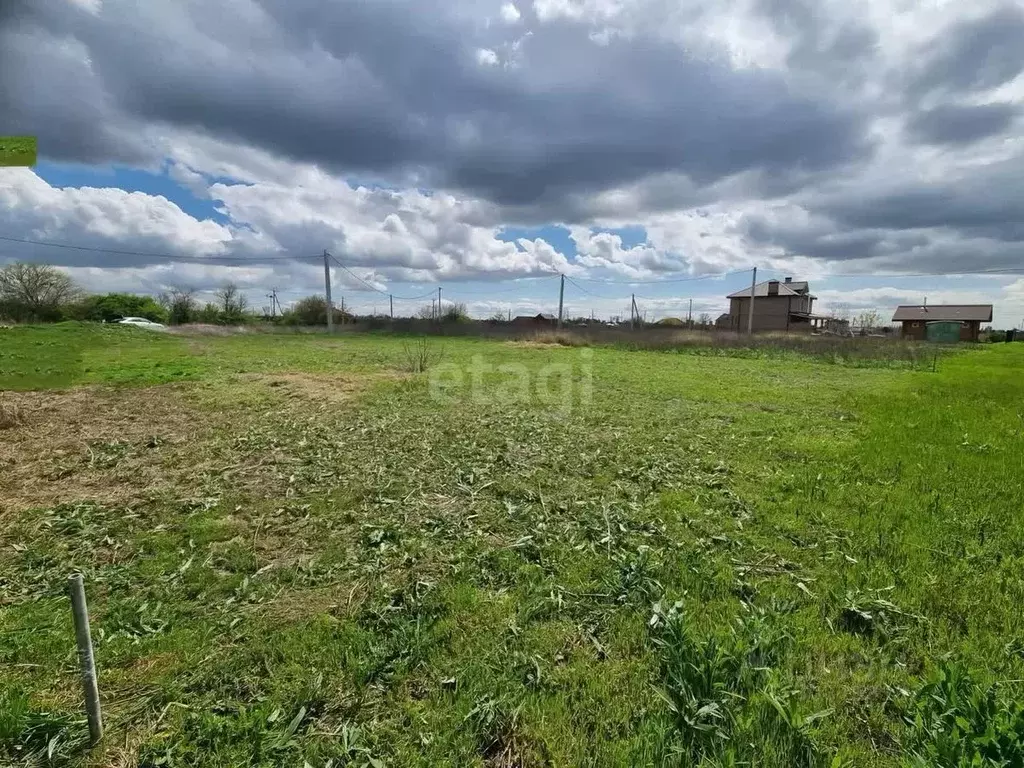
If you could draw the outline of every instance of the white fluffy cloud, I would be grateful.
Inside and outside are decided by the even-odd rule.
[[[502,3],[500,10],[500,14],[503,21],[508,24],[514,24],[520,21],[521,17],[520,12],[515,4],[511,2]]]
[[[209,220],[198,220],[182,211],[179,206],[163,197],[113,188],[72,187],[56,188],[49,185],[29,169],[0,169],[0,218],[6,232],[15,232],[22,237],[112,248],[127,243],[139,250],[153,250],[185,256],[213,256],[225,254],[238,232]]]
[[[542,239],[508,242],[498,237],[501,227],[494,206],[480,201],[464,200],[444,192],[430,193],[414,189],[394,190],[352,185],[314,170],[302,174],[303,184],[204,182],[203,192],[214,200],[227,222],[197,219],[163,197],[111,188],[54,188],[28,169],[0,170],[0,225],[23,238],[73,244],[101,250],[49,249],[29,244],[10,244],[8,258],[42,258],[73,269],[92,288],[118,269],[124,273],[110,283],[122,286],[137,280],[138,291],[188,284],[207,290],[228,279],[245,286],[288,284],[309,291],[317,289],[322,275],[315,263],[325,247],[364,280],[382,289],[387,281],[494,280],[577,272],[580,268]],[[188,169],[188,179],[197,190],[204,175]],[[342,284],[359,285],[348,273],[338,270]],[[149,257],[116,251],[139,251]]]
[[[476,58],[478,63],[483,66],[493,66],[497,65],[499,61],[497,53],[493,50],[485,48],[479,48],[476,52]]]

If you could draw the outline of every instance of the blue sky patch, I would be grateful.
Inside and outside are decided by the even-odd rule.
[[[626,227],[616,228],[594,228],[594,232],[603,232],[616,235],[620,238],[624,249],[629,249],[647,243],[647,233],[645,227],[638,225],[631,225]]]
[[[169,176],[165,170],[159,173],[119,166],[89,166],[48,162],[39,162],[34,170],[39,177],[55,187],[115,187],[130,192],[141,192],[156,196],[162,196],[174,203],[186,213],[197,219],[211,219],[223,225],[229,218],[217,210],[218,201],[198,197]]]
[[[568,229],[559,225],[547,225],[536,227],[505,227],[496,234],[497,239],[509,242],[514,242],[519,239],[524,239],[532,240],[540,238],[546,241],[556,250],[569,258],[574,258],[577,253],[575,244],[571,237]]]

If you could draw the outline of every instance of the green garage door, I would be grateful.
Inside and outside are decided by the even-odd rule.
[[[948,343],[954,343],[960,340],[961,322],[929,322],[926,327],[926,337],[928,341]]]

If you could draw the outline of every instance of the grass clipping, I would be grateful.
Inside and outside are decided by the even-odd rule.
[[[0,430],[11,429],[22,426],[27,422],[23,412],[17,404],[12,402],[0,401]]]

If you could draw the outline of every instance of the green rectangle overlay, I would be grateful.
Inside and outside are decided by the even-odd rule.
[[[0,167],[25,166],[32,166],[36,164],[37,158],[37,141],[35,136],[0,136]]]

